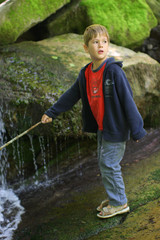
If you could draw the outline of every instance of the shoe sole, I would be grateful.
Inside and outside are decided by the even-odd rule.
[[[103,215],[98,214],[96,215],[100,218],[108,218],[121,214],[126,213],[130,211],[130,208],[128,207],[126,208],[125,208],[112,214],[103,216]]]

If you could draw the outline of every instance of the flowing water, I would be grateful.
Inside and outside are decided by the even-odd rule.
[[[33,142],[33,136],[32,135],[28,135],[30,140],[31,148],[30,148],[32,152],[33,156],[33,160],[35,171],[35,177],[34,175],[35,179],[37,178],[39,174],[38,173],[38,165],[37,167],[35,152]],[[35,184],[38,184],[38,182],[39,181],[35,180]]]
[[[0,151],[0,239],[7,240],[11,240],[12,238],[13,233],[17,228],[21,220],[21,216],[24,212],[24,208],[22,207],[19,199],[16,195],[12,189],[8,188],[7,183],[7,171],[9,167],[7,152],[5,148]],[[2,118],[2,110],[1,108],[0,115],[0,146],[2,146],[6,141],[4,124]]]
[[[0,190],[0,239],[7,240],[11,240],[14,232],[17,228],[21,220],[21,216],[24,212],[24,208],[22,207],[19,199],[15,194],[12,189],[9,189],[1,187]]]

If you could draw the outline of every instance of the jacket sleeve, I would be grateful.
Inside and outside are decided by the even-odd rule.
[[[45,112],[45,114],[53,119],[55,119],[60,113],[65,112],[71,109],[76,103],[80,98],[79,81],[79,75],[77,79],[73,85],[63,94],[61,96],[56,103]]]
[[[116,88],[120,102],[127,120],[128,124],[130,128],[132,137],[135,141],[140,139],[144,137],[146,134],[146,132],[144,128],[143,127],[143,120],[138,110],[133,98],[133,94],[129,83],[125,75],[124,71],[120,68],[119,67],[119,71],[115,73],[115,80]]]

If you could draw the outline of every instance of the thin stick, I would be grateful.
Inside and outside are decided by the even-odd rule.
[[[1,150],[7,146],[12,143],[19,138],[26,134],[31,130],[36,127],[43,122],[41,122],[41,121],[37,123],[31,127],[27,130],[22,133],[11,140],[2,146],[0,147],[0,151]]]

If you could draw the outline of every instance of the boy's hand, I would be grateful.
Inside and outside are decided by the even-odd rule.
[[[41,122],[45,124],[45,123],[49,123],[52,122],[52,118],[51,118],[45,114],[44,114],[41,119]]]

